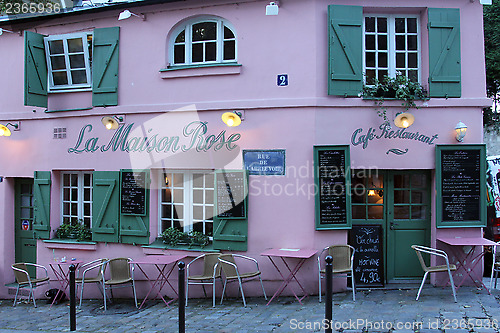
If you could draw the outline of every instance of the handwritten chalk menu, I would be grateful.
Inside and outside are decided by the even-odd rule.
[[[346,180],[349,176],[346,174],[349,170],[346,166],[349,161],[348,156],[348,152],[344,147],[338,148],[315,147],[315,173],[316,189],[316,225],[317,229],[325,229],[337,226],[347,226],[350,222],[350,216],[348,207],[350,207]]]
[[[121,209],[121,213],[127,215],[146,215],[146,172],[125,171],[121,170],[121,199],[120,203]]]
[[[440,149],[438,158],[440,171],[437,184],[438,186],[440,222],[467,226],[470,221],[480,221],[486,217],[483,216],[482,209],[485,193],[485,157],[483,147],[475,145],[478,148],[469,149],[472,147],[462,146],[458,147],[454,145],[453,149]]]
[[[217,212],[218,218],[246,218],[246,197],[247,199],[246,175],[245,171],[224,171],[216,173],[215,177]]]
[[[355,248],[354,263],[354,271],[355,285],[358,287],[384,287],[384,266],[383,259],[382,236],[382,227],[379,225],[353,225],[349,235],[349,244]]]

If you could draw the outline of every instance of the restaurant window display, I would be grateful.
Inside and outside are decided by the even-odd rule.
[[[61,191],[62,213],[61,223],[73,223],[77,221],[83,221],[86,227],[91,227],[92,217],[92,172],[66,172],[61,174]]]

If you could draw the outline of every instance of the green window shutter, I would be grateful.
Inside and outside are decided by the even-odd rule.
[[[121,243],[136,244],[149,244],[149,193],[150,175],[148,170],[143,170],[139,171],[133,170],[121,170],[120,182],[122,188],[120,193],[121,197],[120,208],[120,227],[119,234]],[[138,213],[139,214],[131,213],[128,209],[124,213],[124,205],[128,205],[123,202],[123,172],[132,172],[130,171],[144,173],[144,181],[145,185],[144,197],[144,212]],[[135,191],[131,191],[128,195],[133,192],[133,195],[142,195]],[[139,202],[136,200],[131,200],[131,202]]]
[[[428,8],[429,45],[429,91],[430,97],[461,97],[461,72],[460,19],[460,13],[459,9],[447,8]]]
[[[51,175],[50,171],[35,171],[34,175],[33,198],[34,214],[33,227],[36,237],[46,239],[50,238],[50,203],[51,181]]]
[[[361,6],[328,5],[329,57],[329,68],[328,91],[328,95],[357,96],[361,93],[363,84],[362,65],[362,41],[363,35],[362,28],[363,14]]]
[[[92,78],[93,81],[92,86],[93,98],[92,102],[93,106],[114,106],[118,104],[118,76],[119,44],[119,27],[111,27],[109,28],[99,28],[94,30],[93,41]]]
[[[44,36],[40,34],[28,31],[25,31],[25,69],[24,73],[25,77],[24,84],[24,105],[31,106],[47,107],[48,101],[47,88],[48,84],[47,73],[47,67],[44,44]]]
[[[248,184],[248,172],[245,170],[217,170],[215,176],[215,209],[213,243],[213,248],[219,250],[246,251],[248,239],[248,218],[247,214]]]
[[[118,171],[95,171],[93,174],[93,205],[92,209],[93,213],[92,220],[92,241],[111,242],[118,242],[119,222],[119,185],[120,175]]]

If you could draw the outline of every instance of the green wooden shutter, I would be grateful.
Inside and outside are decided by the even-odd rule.
[[[93,200],[92,233],[92,241],[113,242],[119,242],[119,183],[120,175],[118,171],[95,171],[93,174]]]
[[[215,175],[215,209],[213,243],[213,248],[218,250],[247,251],[248,231],[247,201],[248,197],[248,172],[245,170],[218,170]]]
[[[47,75],[47,67],[44,44],[44,36],[40,34],[28,31],[25,31],[25,60],[25,69],[24,73],[25,77],[24,98],[24,105],[31,106],[47,107],[48,101],[47,88],[48,84]]]
[[[149,191],[150,177],[149,170],[140,170],[139,172],[145,172],[145,192],[144,213],[139,214],[125,213],[120,208],[120,226],[119,235],[122,243],[135,244],[149,244]],[[137,171],[135,170],[121,170],[124,171]],[[123,173],[121,179],[121,184],[123,181]],[[120,205],[124,204],[122,201]]]
[[[429,93],[431,97],[461,97],[461,72],[460,19],[460,13],[459,9],[441,8],[428,8],[429,47]]]
[[[362,65],[362,41],[363,35],[362,28],[363,14],[361,6],[328,5],[329,57],[329,68],[328,91],[328,95],[357,96],[361,93],[363,84]]]
[[[50,238],[50,202],[51,180],[51,175],[50,171],[35,171],[34,174],[33,196],[34,202],[33,201],[34,212],[33,229],[35,233],[35,237],[46,239]]]
[[[93,81],[92,85],[93,97],[92,106],[114,106],[118,104],[118,76],[119,44],[119,27],[112,27],[108,28],[100,28],[94,30],[93,43],[94,49],[92,63],[92,75]]]

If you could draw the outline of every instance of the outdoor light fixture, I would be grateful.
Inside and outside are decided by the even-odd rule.
[[[11,136],[11,132],[9,128],[6,126],[11,126],[15,129],[13,130],[16,131],[20,130],[20,124],[19,122],[15,123],[10,123],[10,122],[5,125],[0,124],[0,136]]]
[[[129,18],[132,16],[138,17],[142,19],[144,21],[146,20],[146,16],[143,14],[137,14],[133,13],[128,10],[125,10],[119,14],[119,16],[118,20],[124,20]]]
[[[278,15],[279,9],[279,4],[276,0],[276,2],[270,2],[270,4],[266,6],[266,15]]]
[[[401,112],[397,114],[396,113],[396,117],[394,121],[395,126],[399,127],[400,128],[407,128],[413,124],[415,119],[415,118],[411,113],[405,112]]]
[[[102,118],[101,121],[106,128],[106,129],[110,130],[114,130],[118,128],[120,124],[122,124],[124,121],[124,116],[106,116]]]
[[[223,114],[221,118],[224,123],[228,126],[231,127],[235,127],[240,125],[242,120],[244,120],[243,113],[240,111],[233,111],[231,112],[227,112]]]
[[[456,126],[455,129],[456,133],[456,139],[458,142],[462,142],[466,134],[467,127],[463,122],[459,121]]]
[[[2,32],[14,33],[16,32],[11,31],[6,29],[0,28],[0,36],[4,33]]]

